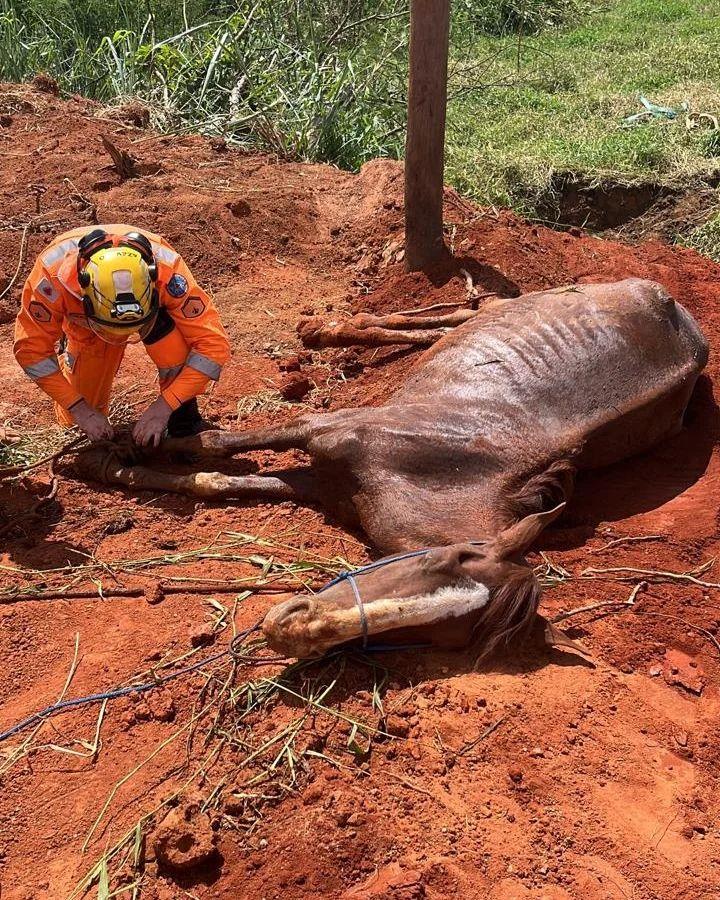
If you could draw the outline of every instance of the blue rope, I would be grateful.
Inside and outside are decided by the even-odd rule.
[[[321,593],[333,586],[345,580],[352,579],[369,571],[373,571],[384,566],[394,562],[412,558],[427,554],[436,548],[424,548],[419,550],[410,551],[381,559],[364,565],[352,570],[345,570],[341,572],[333,579],[322,587],[317,593]],[[476,540],[466,542],[474,546],[486,545],[487,541]]]
[[[96,703],[128,695],[134,693],[142,693],[156,688],[179,677],[196,671],[228,655],[238,655],[238,646],[247,636],[259,627],[258,623],[234,638],[229,648],[189,666],[183,668],[149,682],[116,688],[82,697],[59,701],[25,718],[0,734],[0,743],[31,726],[66,710]]]
[[[0,733],[0,743],[31,726],[66,710],[117,698],[135,693],[142,693],[154,689],[175,679],[198,670],[228,655],[239,656],[241,643],[261,626],[259,621],[250,628],[234,637],[229,648],[205,659],[149,682],[121,687],[77,698],[60,701],[32,714],[6,730]],[[370,653],[388,652],[397,650],[420,649],[432,646],[428,644],[404,645],[378,645],[368,646],[368,621],[355,577],[374,570],[393,562],[416,557],[429,553],[432,548],[425,548],[389,557],[361,566],[354,570],[347,570],[340,573],[317,592],[320,593],[343,581],[349,581],[359,612],[363,638],[363,651]],[[486,541],[469,541],[474,545],[482,545]]]
[[[351,587],[354,597],[356,605],[358,608],[362,633],[362,643],[363,649],[366,649],[368,644],[368,630],[369,630],[367,617],[362,599],[355,579],[352,573],[346,578]]]
[[[343,581],[376,569],[381,568],[390,563],[416,557],[428,553],[433,548],[425,548],[414,551],[411,551],[366,564],[353,570],[345,570],[341,572],[333,579],[321,588],[318,592],[318,594]]]

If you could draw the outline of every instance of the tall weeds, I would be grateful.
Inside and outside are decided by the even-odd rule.
[[[327,161],[352,170],[373,156],[400,156],[404,136],[409,0],[144,0],[0,0],[0,79],[23,82],[43,70],[57,79],[64,92],[75,92],[113,104],[135,96],[149,105],[154,126],[169,130],[193,130],[221,135],[234,144],[273,151],[293,159]],[[575,13],[584,0],[453,0],[453,38],[456,50],[471,54],[479,33],[497,33],[518,28],[528,33]]]
[[[404,122],[405,65],[408,19],[406,0],[347,0],[333,3],[326,0],[239,0],[217,3],[187,0],[184,5],[166,0],[150,0],[146,4],[90,0],[80,3],[43,0],[0,0],[0,78],[19,82],[43,70],[56,78],[65,92],[78,92],[112,104],[136,96],[148,104],[155,125],[168,130],[188,128],[221,135],[235,144],[272,150],[290,157],[332,162],[353,169],[372,156],[398,154]]]

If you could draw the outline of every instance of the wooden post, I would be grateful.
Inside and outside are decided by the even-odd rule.
[[[441,260],[448,253],[443,240],[443,194],[445,121],[446,117],[450,0],[411,0],[411,17],[408,107],[405,170],[406,271],[413,271],[425,268]]]

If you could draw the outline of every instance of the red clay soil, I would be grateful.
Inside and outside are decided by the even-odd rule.
[[[228,706],[227,660],[140,698],[113,700],[104,709],[95,750],[98,706],[67,713],[0,745],[0,875],[2,900],[53,900],[71,895],[83,875],[127,832],[130,842],[107,866],[111,888],[148,900],[184,898],[285,898],[563,900],[709,900],[720,896],[718,693],[720,608],[716,566],[695,580],[652,581],[631,610],[589,612],[564,623],[593,659],[530,647],[475,671],[471,655],[415,651],[385,654],[372,665],[354,656],[285,675],[296,694],[337,681],[324,703],[333,715],[282,690],[235,731],[248,696],[239,687],[282,668],[252,666],[235,672],[238,706]],[[509,213],[478,210],[448,191],[446,218],[458,265],[432,279],[402,273],[401,167],[391,162],[369,163],[359,175],[233,152],[198,137],[162,137],[135,128],[80,97],[66,102],[40,91],[6,84],[0,91],[0,268],[7,284],[19,263],[24,225],[30,223],[19,275],[3,303],[0,421],[27,427],[52,421],[49,403],[22,374],[11,357],[12,320],[23,276],[50,236],[86,222],[124,221],[166,234],[217,300],[232,339],[234,359],[216,390],[203,401],[206,416],[223,428],[280,422],[295,410],[267,403],[283,377],[278,362],[300,352],[294,328],[301,314],[399,310],[464,296],[464,266],[480,289],[509,294],[563,284],[641,276],[659,280],[697,316],[713,348],[720,337],[720,268],[696,254],[659,243],[630,246],[531,226]],[[545,613],[627,598],[634,583],[579,577],[586,568],[626,567],[687,572],[720,553],[718,415],[713,395],[719,365],[714,351],[690,408],[685,432],[653,453],[583,479],[567,515],[541,542],[546,561],[572,575],[543,596]],[[204,504],[178,497],[129,494],[87,483],[63,463],[57,498],[36,516],[22,517],[50,487],[46,468],[0,489],[2,588],[39,583],[35,571],[98,560],[135,560],[204,547],[223,530],[263,536],[273,543],[233,552],[282,555],[278,542],[302,548],[302,555],[367,560],[361,536],[348,533],[315,510],[281,505]],[[58,698],[68,675],[77,638],[79,650],[67,697],[108,689],[207,640],[201,654],[223,650],[231,633],[232,595],[215,596],[228,610],[217,635],[207,628],[221,611],[198,594],[155,596],[0,603],[0,730]],[[299,361],[313,388],[307,403],[322,408],[378,402],[396,386],[418,354],[414,350],[320,352]],[[124,585],[146,585],[172,574],[209,580],[259,572],[252,564],[207,557],[133,575],[115,562],[115,577]],[[117,386],[131,403],[151,394],[153,373],[140,348],[130,349]],[[122,181],[109,165],[100,134],[132,153],[147,174]],[[247,628],[274,600],[255,593],[235,606],[235,627]],[[235,464],[237,472],[269,469],[273,454],[255,453]],[[388,735],[357,731],[348,719],[369,723]],[[87,896],[104,896],[102,866]],[[270,751],[249,756],[280,734]],[[202,704],[220,701],[208,719]],[[82,848],[108,798],[100,823]]]

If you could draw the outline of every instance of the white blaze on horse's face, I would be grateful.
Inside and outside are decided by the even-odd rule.
[[[478,612],[486,606],[490,597],[490,589],[480,576],[485,556],[483,548],[462,544],[430,550],[426,555],[392,561],[376,569],[356,574],[355,579],[367,625],[367,638],[390,631],[428,626]],[[297,657],[317,656],[334,646],[362,638],[364,634],[363,617],[349,581],[344,579],[314,597],[296,597],[271,609],[262,626],[270,645],[278,651]]]
[[[564,502],[551,510],[531,514],[509,526],[485,544],[471,543],[454,544],[380,561],[367,571],[356,573],[354,581],[362,603],[357,601],[352,584],[348,579],[337,582],[314,597],[297,597],[271,608],[264,621],[263,630],[271,647],[287,655],[301,658],[316,656],[339,644],[400,630],[417,629],[415,636],[422,642],[446,645],[448,631],[460,632],[461,641],[453,646],[466,646],[477,627],[486,652],[527,632],[535,620],[540,589],[532,570],[523,560],[523,554],[547,524],[557,518],[564,507]],[[450,624],[451,628],[440,628],[440,623]]]

